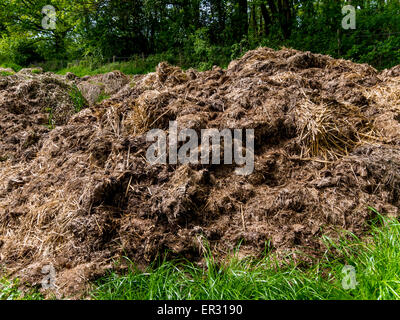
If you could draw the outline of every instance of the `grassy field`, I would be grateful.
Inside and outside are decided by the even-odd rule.
[[[166,53],[150,55],[146,57],[134,56],[126,61],[107,62],[90,59],[82,60],[77,63],[69,63],[67,67],[59,69],[59,61],[50,61],[29,66],[31,67],[40,67],[45,71],[53,72],[57,74],[64,75],[69,72],[81,77],[89,75],[90,76],[107,73],[118,70],[127,75],[144,74],[155,71],[157,65],[161,62],[165,61],[173,65],[179,65],[183,70],[193,66],[200,71],[210,70],[214,64],[226,68],[229,62],[229,57],[220,56],[219,61],[213,61],[216,63],[195,63],[192,61],[187,61],[181,57],[168,52]],[[0,63],[0,68],[10,68],[17,72],[21,70],[23,67],[12,63]],[[5,71],[2,71],[4,76],[9,74]]]
[[[127,75],[139,74],[143,74],[154,71],[157,64],[153,65],[152,64],[138,63],[134,61],[128,61],[126,62],[117,62],[113,63],[105,64],[99,67],[91,67],[84,64],[78,65],[73,65],[67,68],[62,69],[56,72],[59,74],[64,75],[68,72],[71,72],[77,76],[82,77],[88,75],[92,76],[100,74],[104,74],[115,70],[119,70]]]
[[[95,288],[90,294],[91,299],[104,300],[170,300],[209,299],[213,300],[262,299],[297,300],[366,299],[371,300],[400,299],[400,224],[397,220],[379,217],[372,226],[370,236],[362,241],[353,235],[348,235],[345,240],[334,242],[325,237],[328,249],[323,259],[312,268],[301,268],[291,263],[279,266],[273,258],[269,257],[256,261],[248,259],[240,260],[232,258],[223,265],[217,263],[211,256],[206,257],[206,268],[201,268],[190,263],[165,261],[156,267],[151,267],[145,272],[138,271],[134,266],[125,276],[112,273],[94,283]],[[0,282],[0,299],[19,299],[34,300],[43,298],[37,291],[32,290],[24,294],[20,291],[18,281],[11,282],[3,278]],[[345,265],[354,267],[354,275],[343,271]]]
[[[48,71],[63,75],[64,75],[68,72],[71,72],[80,77],[88,75],[90,76],[107,73],[115,70],[119,70],[125,74],[129,75],[138,74],[144,74],[155,71],[156,66],[162,61],[166,61],[173,64],[179,63],[179,61],[173,56],[169,54],[159,54],[155,55],[151,55],[145,58],[137,57],[133,57],[127,61],[117,61],[112,63],[97,62],[93,60],[83,60],[78,63],[72,64],[65,68],[59,69],[58,64],[54,65],[54,62],[39,63],[29,67],[41,67],[44,71]],[[23,68],[18,65],[10,63],[0,63],[0,68],[10,68],[17,72]]]
[[[128,61],[119,61],[112,63],[96,63],[92,61],[82,61],[78,64],[74,65],[70,65],[69,67],[56,71],[56,73],[64,75],[68,72],[71,72],[80,77],[87,75],[94,76],[92,75],[104,74],[115,70],[119,70],[127,75],[141,74],[145,74],[150,72],[154,72],[157,65],[162,61],[166,61],[172,64],[179,64],[179,61],[173,56],[169,54],[159,54],[155,55],[151,55],[145,58],[138,57],[134,57]]]

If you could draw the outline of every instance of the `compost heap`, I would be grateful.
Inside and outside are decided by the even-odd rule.
[[[384,214],[398,216],[400,204],[400,71],[398,67],[379,73],[370,66],[289,49],[277,50],[260,48],[231,63],[226,70],[216,67],[209,71],[182,70],[164,63],[159,64],[155,72],[130,78],[117,71],[101,76],[79,78],[70,73],[64,76],[26,70],[0,79],[0,265],[7,273],[33,285],[41,283],[43,266],[51,264],[56,268],[58,292],[68,296],[82,291],[88,283],[126,256],[138,265],[146,266],[160,256],[181,257],[200,262],[208,246],[217,259],[229,256],[237,247],[241,256],[259,256],[268,251],[283,256],[289,252],[297,256],[319,257],[325,249],[320,235],[336,236],[343,229],[361,236],[367,229],[367,223],[374,215],[369,206]],[[146,151],[152,142],[146,142],[146,132],[154,128],[167,130],[170,120],[176,120],[179,128],[204,129],[242,128],[255,130],[255,171],[249,176],[236,175],[234,165],[152,165],[146,161]],[[90,106],[77,113],[73,92],[79,87]],[[98,98],[104,92],[112,96],[100,102]]]

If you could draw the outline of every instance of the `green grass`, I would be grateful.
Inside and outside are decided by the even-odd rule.
[[[32,69],[32,73],[35,74],[39,74],[43,72],[39,69]]]
[[[155,55],[152,55],[144,59],[140,57],[135,57],[128,61],[109,63],[104,64],[100,65],[93,63],[83,61],[77,65],[72,65],[66,68],[57,71],[58,74],[65,75],[68,71],[80,77],[86,76],[87,75],[91,76],[100,74],[104,74],[115,70],[119,70],[127,75],[140,74],[145,74],[150,72],[154,72],[157,65],[162,61],[167,61],[173,64],[179,63],[174,57],[169,54],[159,54]]]
[[[44,109],[46,110],[45,111],[49,114],[48,123],[47,127],[51,130],[55,128],[54,120],[53,109],[54,108],[48,107]]]
[[[69,66],[60,70],[55,68],[57,74],[65,75],[68,71],[78,76],[82,77],[87,75],[91,76],[100,74],[104,74],[115,70],[119,70],[127,75],[144,74],[155,71],[157,65],[161,62],[165,61],[172,65],[180,66],[183,70],[193,67],[201,71],[210,70],[214,65],[218,65],[226,69],[230,61],[230,50],[220,48],[219,50],[215,50],[213,55],[215,59],[209,60],[203,55],[197,59],[191,59],[183,54],[178,54],[170,51],[165,53],[155,54],[143,58],[139,56],[132,57],[129,61],[122,61],[111,63],[98,63],[89,60],[87,61],[83,60],[78,64]],[[41,65],[45,71],[54,71],[51,66]]]
[[[6,68],[10,68],[12,69],[16,72],[20,71],[23,67],[19,65],[12,62],[8,62],[4,61],[1,64],[0,62],[0,67],[3,68],[8,69]]]
[[[71,72],[77,76],[82,77],[87,75],[92,76],[100,74],[104,74],[115,70],[119,70],[125,74],[142,74],[153,71],[155,70],[151,69],[148,70],[142,67],[137,67],[134,62],[118,62],[106,64],[96,68],[91,68],[90,66],[80,65],[72,66],[68,68],[62,69],[56,73],[64,75],[68,72]]]
[[[5,278],[0,278],[0,300],[41,300],[44,298],[43,297],[38,291],[34,289],[30,289],[29,291],[25,292],[21,291],[19,288],[19,280],[17,279],[11,281]]]
[[[104,100],[109,99],[111,96],[105,93],[106,92],[101,92],[101,93],[97,99],[96,103],[100,103]]]
[[[87,106],[87,103],[85,99],[80,91],[76,85],[74,85],[71,90],[70,89],[69,95],[74,105],[75,111],[77,113],[79,112]]]
[[[12,72],[4,71],[0,71],[0,76],[9,76],[15,74]]]
[[[350,234],[346,234],[345,240],[335,242],[325,237],[328,248],[324,257],[315,267],[301,268],[290,262],[280,266],[271,256],[257,261],[251,259],[239,260],[234,257],[221,266],[211,257],[206,257],[207,267],[201,268],[189,262],[182,263],[165,261],[156,267],[151,267],[143,273],[132,267],[128,274],[120,275],[113,273],[98,281],[92,295],[96,299],[147,300],[218,299],[278,299],[287,300],[298,299],[302,300],[339,299],[400,299],[400,226],[397,220],[380,217],[372,227],[371,236],[364,242]],[[357,284],[354,289],[344,289],[342,282],[347,275],[341,271],[346,264],[354,267]]]

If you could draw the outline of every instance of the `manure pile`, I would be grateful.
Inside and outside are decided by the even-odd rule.
[[[240,245],[240,256],[260,256],[267,249],[279,255],[301,252],[318,258],[324,250],[321,234],[335,236],[340,229],[362,235],[373,215],[368,206],[390,215],[399,216],[400,202],[400,71],[398,67],[380,73],[370,66],[289,49],[277,50],[260,48],[231,63],[226,71],[216,67],[207,72],[187,71],[161,63],[155,73],[130,78],[117,71],[102,76],[79,78],[71,74],[60,76],[26,70],[0,79],[0,267],[8,273],[32,284],[41,284],[43,266],[51,264],[56,268],[58,292],[67,296],[82,292],[88,282],[115,266],[114,262],[126,256],[139,265],[146,265],[167,251],[169,257],[183,257],[198,262],[204,254],[206,241],[217,258],[223,258]],[[176,120],[179,128],[202,129],[255,129],[255,168],[253,174],[246,176],[235,175],[235,165],[150,165],[146,160],[146,152],[151,143],[146,142],[146,132],[154,128],[167,130],[171,120]],[[90,106],[78,113],[74,113],[74,100],[71,90],[79,87]],[[99,103],[97,98],[104,93],[112,97]]]

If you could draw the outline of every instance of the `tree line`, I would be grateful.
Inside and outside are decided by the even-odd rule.
[[[84,58],[102,62],[114,56],[130,57],[136,55],[162,55],[173,62],[206,69],[215,64],[224,65],[230,60],[257,46],[266,46],[277,48],[284,46],[370,63],[379,68],[389,67],[400,63],[400,0],[199,0],[0,0],[0,62],[25,66],[54,59],[74,60]],[[345,31],[341,24],[343,18],[342,7],[350,4],[356,8],[357,28]],[[41,10],[49,4],[54,8],[56,15],[55,28],[43,28],[43,22],[46,16]]]

